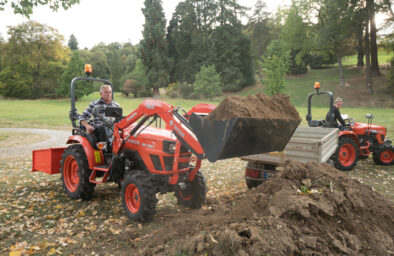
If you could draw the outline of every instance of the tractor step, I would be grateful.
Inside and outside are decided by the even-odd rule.
[[[104,183],[107,181],[110,171],[111,167],[111,163],[109,166],[105,165],[101,165],[97,166],[94,167],[92,172],[89,178],[89,182],[99,184]],[[97,179],[97,173],[99,172],[104,172],[104,176],[100,179]]]

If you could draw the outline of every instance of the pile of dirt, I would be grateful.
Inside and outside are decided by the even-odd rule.
[[[387,255],[393,255],[394,241],[394,205],[369,187],[360,183],[326,164],[288,162],[283,170],[278,172],[275,178],[248,192],[238,194],[236,201],[232,198],[210,199],[203,209],[177,216],[164,224],[163,228],[148,236],[139,251],[140,255],[175,255],[181,253],[196,255],[252,255]]]
[[[209,114],[208,118],[216,120],[225,120],[233,118],[247,118],[270,119],[284,119],[297,120],[302,121],[296,109],[290,102],[288,96],[278,94],[270,97],[262,93],[254,95],[250,95],[246,97],[234,96],[230,96],[226,98]]]

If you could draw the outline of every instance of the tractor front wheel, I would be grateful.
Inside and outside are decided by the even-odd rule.
[[[86,200],[90,199],[94,191],[95,184],[89,182],[89,178],[92,171],[89,168],[88,163],[85,152],[83,148],[80,144],[75,144],[77,145],[72,145],[65,149],[62,156],[61,165],[61,169],[60,169],[63,188],[68,196],[73,199],[82,199]]]
[[[206,194],[208,190],[206,184],[205,179],[203,175],[200,171],[198,171],[194,179],[188,186],[185,190],[179,190],[175,192],[175,194],[177,198],[178,204],[183,205],[183,206],[195,209],[201,208],[204,203],[205,203],[206,199]]]
[[[133,221],[146,222],[151,221],[155,215],[157,200],[155,191],[148,173],[140,172],[135,173],[126,175],[123,181],[121,193],[121,198],[124,209],[127,217]]]
[[[334,155],[334,163],[335,167],[341,170],[351,170],[356,164],[358,159],[357,146],[355,142],[349,137],[340,137],[339,140],[338,144],[338,148]]]
[[[381,165],[393,165],[394,163],[394,149],[392,145],[386,146],[387,145],[384,145],[377,147],[373,153],[373,158],[375,163]]]

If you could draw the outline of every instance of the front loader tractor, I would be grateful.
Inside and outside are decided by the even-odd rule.
[[[201,208],[206,198],[207,188],[204,176],[200,169],[202,160],[206,158],[212,162],[222,159],[276,150],[282,150],[298,124],[285,124],[289,127],[287,134],[282,134],[283,142],[270,141],[267,137],[276,127],[262,127],[260,120],[251,118],[247,120],[235,118],[227,120],[213,120],[206,117],[216,106],[208,104],[198,104],[188,112],[160,100],[146,99],[139,106],[127,116],[123,116],[120,108],[106,108],[105,113],[96,113],[104,122],[107,128],[108,141],[103,143],[87,132],[83,126],[77,123],[78,115],[75,105],[75,82],[79,80],[102,82],[111,85],[111,81],[87,77],[75,77],[71,83],[71,103],[70,118],[73,126],[72,135],[67,139],[68,148],[53,148],[33,151],[33,171],[41,171],[51,174],[60,173],[65,192],[70,198],[87,200],[92,197],[96,185],[108,182],[117,182],[121,189],[121,199],[125,213],[131,220],[143,222],[149,221],[153,218],[157,202],[156,193],[175,192],[178,204],[192,208]],[[108,121],[108,117],[112,117],[112,121]]]

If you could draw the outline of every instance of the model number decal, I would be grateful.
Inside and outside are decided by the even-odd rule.
[[[155,147],[155,146],[150,144],[142,143],[142,146],[150,149],[154,149]]]
[[[135,113],[131,115],[131,116],[127,118],[127,121],[129,121],[137,115],[136,111]]]

